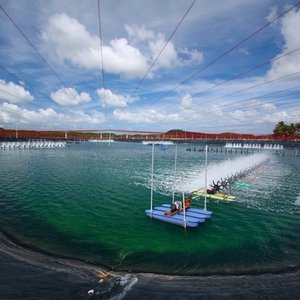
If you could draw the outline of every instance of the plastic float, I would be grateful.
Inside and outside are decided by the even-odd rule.
[[[204,188],[200,189],[199,189],[193,192],[193,196],[196,197],[202,196],[203,197],[206,195],[207,198],[212,199],[226,201],[235,201],[235,196],[230,195],[218,192],[211,194],[206,192],[206,193]]]
[[[142,144],[145,145],[154,145],[152,144],[159,145],[174,145],[174,142],[170,141],[160,140],[150,140],[148,141],[142,141]]]
[[[247,189],[251,187],[251,184],[243,183],[239,182],[235,182],[233,185],[234,188],[239,189]]]
[[[212,212],[210,211],[194,208],[188,208],[186,211],[186,215],[189,216],[199,218],[204,218],[206,219],[211,218],[212,214]],[[170,204],[162,204],[161,206],[155,207],[156,210],[160,210],[165,212],[170,210]],[[183,213],[182,211],[177,214],[179,215],[183,215]]]
[[[155,213],[155,210],[152,210],[152,214],[150,209],[149,209],[145,211],[146,215],[152,218],[169,223],[185,227],[196,227],[198,226],[198,222],[190,222],[189,220],[185,220],[184,222],[183,218],[177,219],[179,218],[175,218],[175,216],[165,216],[162,212],[161,214],[157,213]]]
[[[66,142],[64,141],[52,141],[42,140],[40,141],[23,141],[15,142],[17,141],[7,142],[1,142],[0,145],[0,149],[6,150],[15,149],[35,149],[40,148],[38,149],[45,148],[61,148],[66,147]]]

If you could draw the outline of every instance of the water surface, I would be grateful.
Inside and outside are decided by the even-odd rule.
[[[10,233],[27,245],[59,255],[76,258],[107,266],[115,270],[141,271],[174,274],[224,274],[257,273],[284,270],[300,266],[300,209],[299,203],[300,160],[285,149],[285,156],[273,155],[261,166],[240,181],[249,184],[249,188],[236,188],[231,191],[236,197],[236,203],[208,202],[208,209],[213,211],[213,218],[195,229],[185,230],[180,227],[150,219],[144,215],[144,210],[150,207],[151,147],[136,143],[114,143],[110,145],[103,143],[71,144],[69,148],[51,149],[4,150],[0,152],[0,225],[3,230]],[[155,147],[154,205],[171,202],[174,179],[174,147],[170,146],[165,152]],[[182,188],[186,191],[192,189],[191,183],[196,184],[203,172],[205,156],[203,152],[186,152],[187,145],[179,145],[176,184],[178,198]],[[209,167],[211,179],[230,171],[228,165],[236,168],[234,161],[245,158],[246,154],[227,154],[209,153]],[[193,202],[194,207],[203,207],[203,200]]]

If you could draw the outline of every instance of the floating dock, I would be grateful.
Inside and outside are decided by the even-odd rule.
[[[170,210],[170,204],[163,204],[162,206],[158,206],[153,209],[154,210],[149,209],[145,210],[146,215],[155,219],[156,219],[169,223],[185,227],[197,227],[200,223],[204,223],[207,219],[211,218],[212,212],[194,208],[190,208],[185,211],[185,213],[182,211],[172,216],[165,215],[165,212]]]

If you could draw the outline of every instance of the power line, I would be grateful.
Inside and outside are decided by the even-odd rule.
[[[282,90],[271,93],[266,94],[255,97],[254,97],[243,99],[229,103],[221,103],[218,107],[234,108],[238,105],[245,103],[249,101],[258,99],[260,101],[267,104],[276,104],[280,101],[289,99],[293,99],[293,101],[291,101],[283,103],[284,104],[294,104],[292,103],[298,104],[299,100],[294,98],[296,97],[291,98],[292,94],[287,95],[279,96],[274,100],[275,99],[269,100],[262,100],[266,95],[269,96],[278,92],[296,89],[298,90],[294,92],[300,93],[299,92],[299,90],[300,86]],[[243,105],[242,109],[253,106],[253,103],[248,103],[248,105]],[[281,105],[281,103],[278,104]]]
[[[291,7],[280,14],[272,20],[267,23],[258,29],[256,30],[248,36],[240,41],[232,47],[227,50],[214,59],[208,63],[203,67],[178,84],[173,88],[171,89],[147,106],[148,107],[156,103],[168,95],[182,85],[187,82],[206,69],[231,52],[235,49],[240,46],[247,41],[257,34],[259,33],[272,24],[281,18],[300,4],[300,2],[297,2],[296,4]]]
[[[201,103],[202,104],[210,103],[223,98],[234,95],[238,93],[246,91],[254,88],[268,84],[279,80],[288,78],[293,76],[298,75],[300,74],[300,71],[298,71],[293,73],[277,78],[261,83],[245,88],[231,93],[227,94],[223,96],[218,97],[211,100],[206,101]]]
[[[300,46],[299,48],[295,49],[284,54],[276,57],[261,64],[253,67],[239,74],[234,76],[229,79],[216,84],[202,91],[185,98],[185,100],[190,99],[191,99],[194,97],[198,96],[203,93],[208,91],[225,84],[252,72],[275,61],[294,53],[300,50]],[[177,105],[175,104],[171,104],[164,109],[166,109],[172,106]]]
[[[7,73],[13,77],[18,81],[20,81],[18,82],[24,81],[22,80],[16,75],[12,73],[5,68],[1,66],[0,65],[0,69]]]
[[[287,78],[295,76],[300,74],[300,71],[298,71],[293,73],[267,81],[260,83],[254,85],[243,89],[241,89],[231,93],[217,97],[207,101],[200,103],[202,107],[204,105],[202,104],[211,104],[212,102],[216,102],[216,100],[219,100],[229,96],[231,96],[239,93],[242,92],[258,87],[271,83],[281,80],[287,79]],[[203,109],[203,107],[199,108],[199,109],[193,111],[193,112],[197,112]],[[177,111],[179,111],[178,109]]]
[[[239,78],[256,70],[273,62],[284,57],[294,53],[300,50],[300,46],[299,48],[293,50],[280,56],[274,58],[250,69],[235,76],[229,79],[215,85],[191,96],[186,99],[192,98],[199,95],[200,94],[207,91],[219,86],[227,83],[235,79]]]
[[[291,104],[296,103],[296,104],[300,103],[298,99],[290,98],[293,94],[283,95],[282,96],[278,95],[275,100],[260,100],[265,97],[270,98],[272,95],[280,93],[295,90],[297,90],[293,93],[299,93],[300,86],[295,86],[297,87],[288,88],[280,90],[274,91],[275,92],[268,93],[258,96],[243,99],[229,103],[220,103],[217,107],[234,108],[238,105],[245,103],[249,101],[258,99],[262,102],[263,101],[267,104],[272,104],[276,103],[285,99],[294,99],[294,100],[287,103]],[[243,105],[242,109],[253,106],[253,103],[248,103],[248,105]]]
[[[247,126],[247,128],[252,127],[258,127],[261,125],[275,125],[277,121],[269,120],[271,121],[265,121],[257,123],[245,123],[241,125],[242,124],[233,124],[229,125],[227,121],[227,124],[222,124],[218,125],[214,124],[214,128],[219,128],[223,130],[226,129],[236,128],[240,129],[242,125],[243,127]],[[212,127],[208,126],[202,126],[203,129],[209,129]],[[242,133],[241,135],[243,135]]]
[[[294,109],[295,106],[299,106],[299,100],[297,99],[286,96],[287,97],[282,97],[277,99],[274,101],[268,101],[252,102],[248,103],[250,102],[242,101],[246,103],[245,104],[236,108],[235,103],[231,103],[228,105],[224,104],[218,107],[222,107],[225,109],[222,111],[225,115],[233,111],[237,110],[245,112],[246,111],[250,109],[255,109],[255,110],[264,108],[264,105],[269,105],[267,104],[273,105],[277,108],[292,109]]]
[[[28,87],[29,85],[26,83],[25,82],[25,80],[23,80],[15,74],[9,71],[5,68],[0,65],[0,69],[7,73],[14,78],[20,83],[20,82],[24,82],[26,87],[27,86]],[[48,95],[46,95],[41,92],[32,86],[30,85],[30,89],[36,92],[42,96],[48,98]]]
[[[193,6],[195,4],[196,0],[194,0],[190,5],[177,25],[171,34],[168,39],[165,43],[156,57],[143,77],[140,81],[132,94],[132,98],[133,97],[138,89],[144,81],[157,61],[168,44],[173,37],[176,32],[183,22],[186,17]]]
[[[248,101],[255,100],[260,100],[261,102],[274,104],[280,101],[288,99],[295,99],[292,101],[288,103],[292,104],[294,102],[299,104],[299,100],[294,98],[296,97],[291,93],[286,95],[276,96],[271,99],[264,99],[264,97],[270,98],[271,96],[272,95],[277,93],[295,90],[297,91],[293,92],[299,94],[299,92],[300,86],[290,88],[281,90],[270,93],[269,93],[254,97],[243,99],[229,103],[222,103],[218,106],[221,107],[227,107],[225,108],[231,107],[235,107],[235,106]],[[248,103],[249,107],[253,104],[252,103]],[[243,106],[244,109],[247,106]],[[294,96],[293,97],[293,98],[290,97]]]
[[[7,17],[16,28],[19,32],[25,39],[29,44],[35,51],[42,60],[54,75],[67,90],[67,86],[57,73],[50,65],[47,61],[42,55],[39,51],[25,34],[22,30],[10,16],[0,4],[0,8]],[[77,101],[79,100],[75,97],[71,91],[69,91],[73,98]]]
[[[104,91],[104,95],[103,97],[104,99],[103,104],[104,102],[105,114],[106,114],[105,94],[105,85],[104,68],[103,50],[102,33],[101,18],[100,1],[101,0],[97,0],[98,10],[98,16],[99,34],[100,51],[101,57],[101,61],[102,79],[102,84]]]
[[[21,97],[11,93],[5,90],[1,89],[0,90],[1,92],[14,97],[15,98],[17,98],[23,101],[25,100]]]

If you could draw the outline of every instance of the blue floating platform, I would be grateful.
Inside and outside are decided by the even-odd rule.
[[[212,212],[210,211],[194,208],[190,208],[186,210],[188,211],[186,212],[191,212],[202,215],[206,215],[207,217],[205,218],[208,218],[212,216]],[[170,204],[162,204],[162,208],[163,207],[170,209]]]
[[[162,214],[156,214],[153,209],[152,213],[152,217],[151,215],[151,210],[146,210],[145,212],[147,216],[151,217],[155,219],[166,222],[172,224],[182,226],[184,226],[184,220],[182,219],[177,219],[173,217],[169,216],[165,216]],[[186,227],[197,227],[198,225],[198,223],[196,222],[192,222],[186,221]]]
[[[169,223],[177,225],[182,226],[186,225],[186,227],[197,227],[200,223],[204,223],[207,218],[211,216],[209,215],[205,215],[197,213],[191,213],[185,215],[186,222],[184,222],[184,214],[182,213],[177,214],[172,216],[168,216],[164,214],[169,208],[161,206],[157,207],[155,207],[152,211],[149,209],[145,210],[146,215],[155,219],[156,219]]]
[[[211,218],[211,214],[203,214],[205,213],[194,212],[189,209],[187,209],[186,212],[186,216],[190,217],[201,218],[207,219]],[[159,210],[165,212],[170,210],[170,206],[169,204],[167,208],[167,206],[155,207],[156,210]],[[182,210],[178,215],[182,217],[184,214]]]

